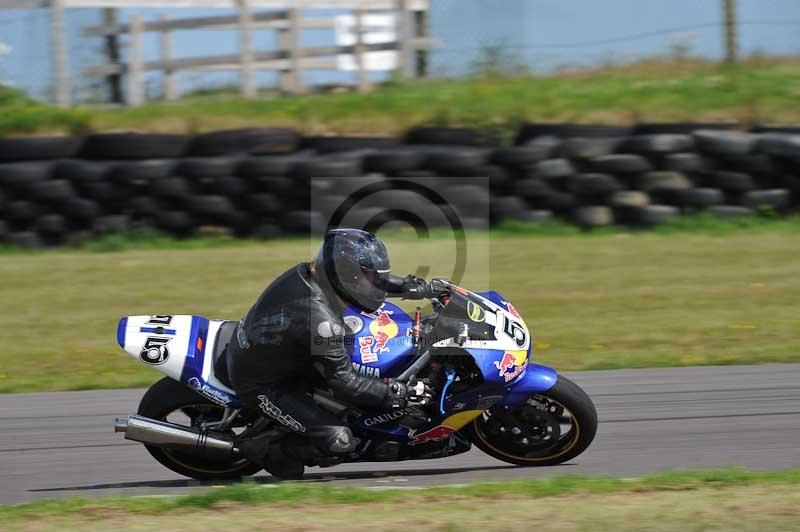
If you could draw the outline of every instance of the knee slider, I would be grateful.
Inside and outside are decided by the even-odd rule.
[[[348,427],[336,427],[332,432],[327,442],[328,446],[328,451],[334,453],[345,453],[354,450],[356,445],[356,441],[351,431]]]

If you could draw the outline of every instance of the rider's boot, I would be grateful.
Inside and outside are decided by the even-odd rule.
[[[268,431],[253,437],[244,439],[239,441],[238,446],[240,453],[249,460],[259,465],[274,477],[283,480],[297,480],[303,476],[305,466],[301,460],[284,452],[284,440],[275,441],[278,437],[286,434],[278,431]]]

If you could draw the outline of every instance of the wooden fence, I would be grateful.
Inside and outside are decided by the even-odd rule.
[[[175,20],[142,21],[140,17],[132,17],[130,24],[108,24],[87,29],[85,33],[115,42],[118,36],[129,34],[131,47],[128,64],[113,56],[107,64],[86,69],[85,75],[97,77],[127,77],[126,104],[137,105],[144,101],[143,73],[149,71],[163,71],[165,97],[172,99],[178,97],[174,74],[180,71],[242,71],[242,96],[254,97],[256,93],[254,72],[258,70],[275,70],[281,73],[281,89],[289,93],[302,93],[301,72],[308,69],[337,69],[336,55],[353,54],[356,58],[358,86],[361,91],[370,88],[364,57],[371,51],[394,50],[398,52],[398,71],[406,77],[418,77],[425,74],[426,52],[436,43],[427,36],[427,12],[430,0],[0,0],[0,9],[18,9],[47,8],[51,14],[51,49],[55,98],[59,106],[71,105],[71,87],[67,35],[64,19],[64,10],[70,8],[234,8],[240,10],[238,15]],[[238,54],[205,57],[173,58],[171,31],[192,29],[238,29],[240,33],[240,50]],[[354,45],[304,48],[300,44],[300,31],[309,28],[333,28],[334,18],[303,18],[303,9],[350,9],[355,14],[357,39]],[[396,41],[391,43],[366,44],[361,37],[368,30],[360,24],[367,12],[395,13],[396,19]],[[256,51],[253,46],[253,31],[269,28],[278,31],[278,51]],[[154,61],[144,61],[142,47],[142,33],[160,31],[161,59]],[[255,9],[278,10],[254,13]]]
[[[128,63],[115,62],[84,69],[83,74],[90,77],[127,76],[126,104],[133,106],[140,105],[145,100],[143,72],[159,71],[163,73],[165,98],[171,100],[179,97],[174,77],[177,72],[241,71],[241,95],[248,99],[256,96],[254,73],[260,69],[280,72],[280,88],[284,93],[303,94],[302,72],[308,69],[334,70],[338,68],[337,56],[352,55],[355,59],[358,91],[368,91],[370,84],[365,54],[378,51],[396,51],[398,69],[406,78],[424,75],[424,56],[419,56],[436,44],[427,35],[425,9],[412,10],[408,7],[427,8],[427,3],[396,1],[390,8],[377,11],[394,15],[396,41],[368,45],[362,37],[370,30],[364,23],[367,11],[358,0],[336,3],[341,7],[350,6],[355,20],[355,44],[348,46],[301,47],[300,32],[305,29],[336,29],[335,17],[304,17],[301,9],[294,7],[272,11],[253,12],[254,0],[238,0],[239,14],[171,20],[163,16],[158,20],[144,22],[139,16],[131,17],[130,24],[117,24],[86,28],[83,35],[102,37],[129,35],[130,49]],[[172,31],[196,29],[240,30],[240,49],[238,53],[221,55],[178,58],[173,56]],[[253,49],[253,33],[257,30],[273,30],[278,32],[278,49],[263,51]],[[155,60],[144,60],[142,50],[142,35],[148,32],[160,32],[160,58]],[[376,3],[388,8],[385,1]]]

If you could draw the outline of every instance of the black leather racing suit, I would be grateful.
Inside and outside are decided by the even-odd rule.
[[[230,379],[244,406],[281,423],[295,432],[311,438],[326,450],[338,453],[349,449],[335,449],[337,437],[341,443],[341,431],[349,432],[337,417],[317,405],[309,394],[315,381],[320,381],[330,387],[338,398],[357,405],[379,408],[387,399],[389,388],[383,381],[359,375],[353,367],[344,343],[343,307],[324,277],[320,279],[310,272],[309,265],[305,262],[290,269],[268,286],[238,326],[228,347],[227,359]],[[388,288],[398,296],[402,285]],[[344,441],[353,439],[346,435]]]

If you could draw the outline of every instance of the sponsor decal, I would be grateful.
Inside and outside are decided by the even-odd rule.
[[[359,338],[359,351],[361,355],[362,363],[367,363],[376,362],[380,353],[389,352],[388,341],[397,336],[399,332],[399,328],[396,322],[392,319],[391,315],[395,311],[389,310],[382,310],[383,306],[379,310],[373,313],[361,313],[373,319],[369,324],[369,331],[372,336],[366,336]]]
[[[352,361],[353,366],[359,375],[376,378],[380,378],[380,368],[375,367],[371,367],[362,365]]]
[[[391,412],[364,419],[363,421],[364,425],[369,427],[385,423],[396,420],[402,418],[405,414],[405,410],[399,410],[397,411]]]
[[[146,324],[160,325],[168,325],[171,323],[173,316],[169,315],[155,315],[150,317]]]
[[[203,382],[198,377],[193,377],[188,380],[188,384],[191,388],[207,398],[216,403],[223,406],[227,406],[231,401],[227,394]]]
[[[169,357],[169,351],[166,344],[171,340],[170,338],[148,337],[140,352],[139,358],[143,362],[150,365],[160,365],[166,362]]]
[[[491,395],[489,396],[485,396],[479,399],[476,404],[476,408],[481,410],[485,410],[491,408],[495,403],[504,397],[501,395]]]
[[[268,416],[276,420],[285,426],[297,432],[306,432],[307,428],[289,414],[283,414],[281,409],[273,403],[264,395],[259,395],[256,397],[260,400],[259,408]]]
[[[376,362],[378,361],[378,354],[372,351],[372,346],[375,342],[375,338],[372,336],[368,336],[364,337],[359,337],[359,352],[361,356],[362,364],[366,364]]]
[[[409,432],[409,436],[413,440],[408,444],[413,445],[435,441],[439,441],[450,438],[451,436],[457,429],[441,425],[440,425],[416,435],[416,430]]]
[[[356,334],[362,330],[364,326],[364,322],[360,317],[352,315],[348,315],[343,318],[347,332],[347,334],[352,335]]]
[[[317,327],[317,331],[319,335],[323,338],[330,338],[341,335],[343,330],[341,325],[337,323],[330,321],[325,321],[319,323]]]
[[[449,416],[445,419],[437,426],[421,433],[417,434],[416,429],[408,431],[408,436],[411,440],[408,445],[416,445],[422,443],[433,441],[438,441],[450,438],[452,434],[481,414],[482,410],[465,410]]]
[[[470,320],[477,322],[482,322],[485,320],[486,316],[485,310],[479,305],[472,301],[468,301],[467,308],[467,314]]]
[[[527,353],[524,349],[520,351],[514,351],[506,352],[500,361],[495,361],[494,364],[499,371],[499,376],[504,378],[504,382],[509,382],[522,374],[528,364]]]

